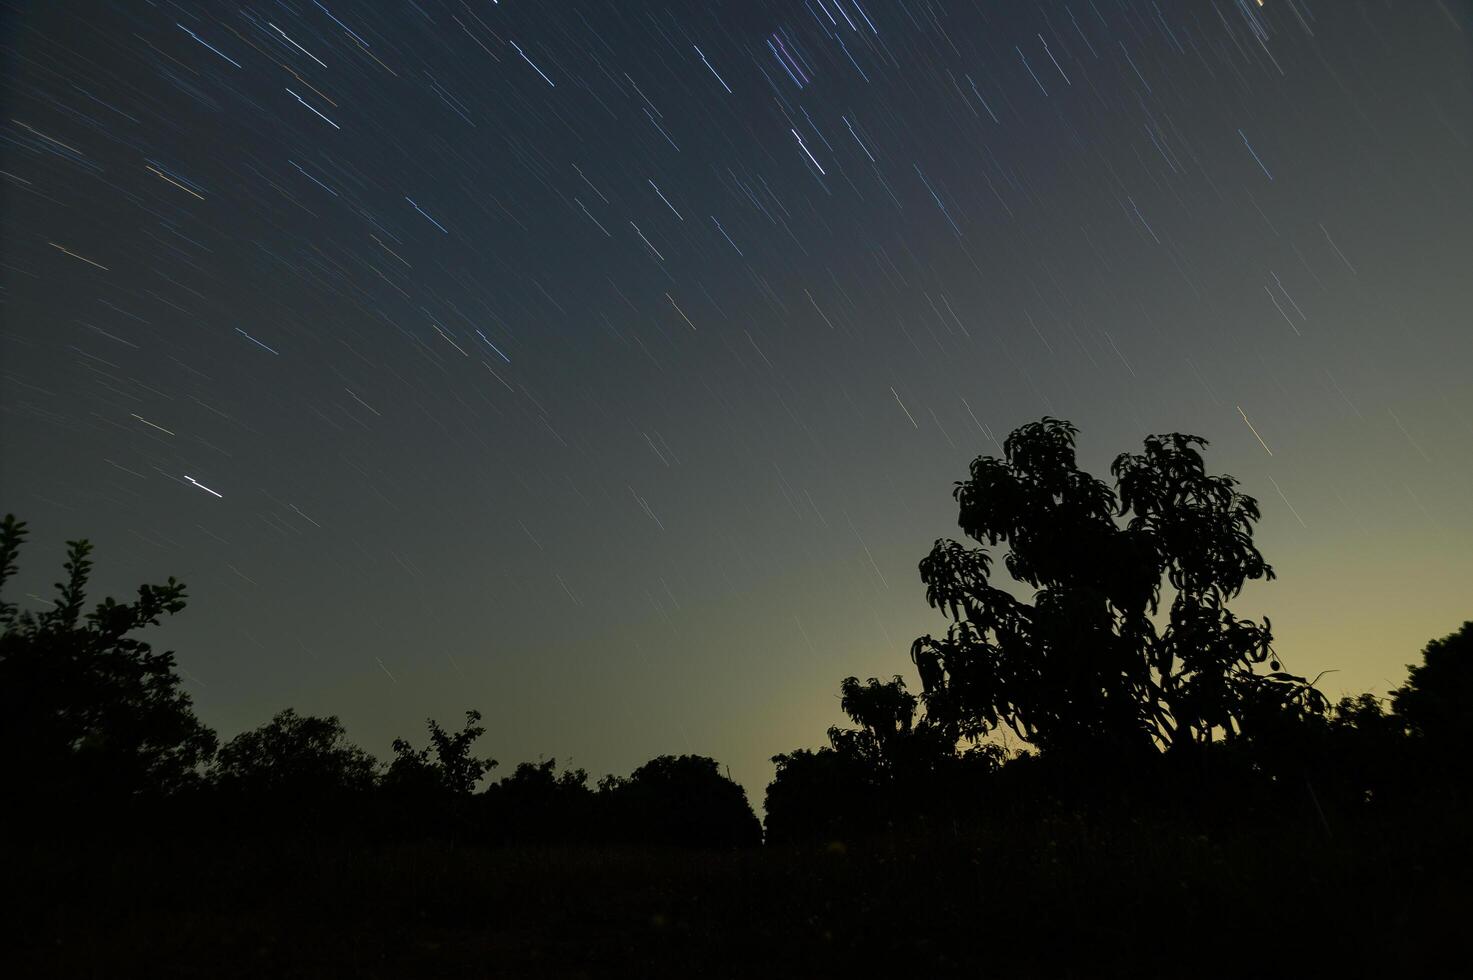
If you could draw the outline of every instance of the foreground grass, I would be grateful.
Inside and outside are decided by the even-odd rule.
[[[835,845],[726,853],[639,849],[489,849],[438,843],[372,845],[345,840],[281,845],[225,840],[123,845],[10,841],[0,861],[4,949],[0,971],[25,977],[662,977],[981,976],[1120,977],[1453,975],[1469,902],[1470,856],[1458,819],[1434,815],[1351,827],[1260,828],[1251,833],[1212,834],[1121,819],[1109,828],[1056,819],[999,829]]]

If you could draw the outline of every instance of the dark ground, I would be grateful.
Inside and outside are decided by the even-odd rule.
[[[1120,818],[1107,828],[1062,818],[1011,829],[728,853],[645,849],[490,849],[435,843],[365,845],[344,840],[284,845],[209,839],[165,844],[11,842],[0,859],[5,974],[17,977],[701,977],[944,976],[1069,977],[1456,976],[1467,968],[1471,863],[1462,820],[1432,813],[1415,821],[1363,821],[1360,826],[1257,826],[1253,832],[1211,833]]]

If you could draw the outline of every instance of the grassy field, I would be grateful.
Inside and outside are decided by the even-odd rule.
[[[3,973],[18,977],[919,977],[1453,976],[1465,949],[1471,863],[1460,823],[1449,816],[1411,826],[1260,828],[1252,834],[1212,835],[1121,819],[1108,829],[1059,819],[1000,830],[727,853],[626,849],[488,849],[437,843],[369,845],[340,841],[282,846],[226,841],[123,846],[10,842],[0,867],[5,895]]]

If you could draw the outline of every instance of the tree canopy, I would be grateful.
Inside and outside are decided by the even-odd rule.
[[[761,843],[761,827],[741,786],[722,773],[715,759],[694,755],[662,755],[635,769],[628,779],[609,778],[599,783],[600,795],[608,794],[609,818],[617,837],[646,842],[665,842],[686,845],[737,847]]]
[[[831,726],[828,731],[830,745],[815,752],[801,749],[771,758],[777,770],[765,793],[766,825],[769,843],[820,837],[839,839],[870,833],[895,821],[917,816],[941,817],[966,804],[983,777],[997,771],[1005,754],[999,744],[979,745],[959,755],[957,726],[918,712],[921,699],[908,691],[903,678],[897,675],[888,681],[847,677],[840,684],[840,705],[855,727]]]
[[[369,790],[375,785],[377,763],[371,755],[347,741],[345,729],[335,715],[324,718],[298,714],[291,707],[278,713],[268,724],[236,736],[220,749],[211,775],[220,787],[243,793],[304,793],[313,795]]]
[[[1473,723],[1470,719],[1469,706],[1473,696],[1473,621],[1467,621],[1453,634],[1429,642],[1423,650],[1423,664],[1408,665],[1408,679],[1404,685],[1392,692],[1394,711],[1404,722],[1409,732],[1416,738],[1449,747],[1468,745]]]
[[[385,783],[396,788],[438,791],[454,796],[469,796],[483,777],[499,764],[496,759],[475,757],[471,754],[472,746],[486,730],[479,723],[483,715],[473,708],[465,713],[466,721],[462,731],[451,734],[442,729],[434,719],[426,719],[432,741],[424,748],[416,751],[406,739],[395,739],[392,745],[395,755],[385,776]]]
[[[1272,651],[1270,623],[1237,618],[1226,606],[1249,581],[1274,577],[1251,537],[1260,509],[1231,476],[1208,474],[1201,454],[1207,440],[1179,433],[1146,437],[1142,454],[1120,454],[1111,468],[1115,486],[1078,469],[1075,453],[1076,428],[1066,421],[1046,418],[1013,431],[1004,443],[1004,457],[979,456],[954,491],[962,531],[980,544],[1008,546],[1003,565],[1015,580],[1035,590],[1029,603],[990,583],[994,557],[988,550],[941,538],[919,566],[928,602],[952,620],[944,637],[923,636],[911,647],[929,713],[974,739],[1004,724],[1048,753],[1110,752],[1134,755],[1183,747],[1241,734],[1265,714],[1324,711],[1326,701],[1304,678],[1285,673]],[[1163,586],[1170,596],[1162,623]]]
[[[135,601],[122,604],[109,596],[84,615],[92,547],[87,540],[67,541],[66,580],[57,584],[52,608],[37,613],[19,611],[16,604],[0,601],[0,739],[6,747],[9,776],[41,797],[161,795],[173,793],[195,783],[217,747],[216,737],[193,713],[190,696],[181,689],[172,652],[159,653],[131,634],[185,608],[185,586],[171,578],[163,585],[141,585]],[[26,524],[8,514],[0,525],[0,591],[17,569],[16,559],[26,533]]]

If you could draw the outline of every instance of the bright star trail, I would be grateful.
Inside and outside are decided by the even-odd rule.
[[[962,2],[853,0],[598,3],[461,0],[281,4],[29,4],[5,14],[0,444],[2,505],[33,526],[14,595],[49,594],[68,537],[94,540],[98,599],[174,575],[189,584],[189,609],[165,627],[202,718],[227,737],[284,709],[341,716],[355,741],[384,757],[391,739],[481,708],[489,753],[621,773],[664,751],[715,756],[760,800],[773,754],[823,741],[841,677],[907,673],[910,639],[941,628],[915,570],[936,537],[959,537],[952,486],[1020,424],[1053,414],[1079,425],[1081,463],[1097,474],[1152,432],[1205,435],[1210,470],[1234,474],[1265,511],[1258,539],[1279,580],[1250,588],[1234,612],[1272,617],[1279,651],[1296,671],[1326,674],[1326,692],[1386,690],[1425,641],[1468,619],[1473,580],[1473,275],[1473,17],[1467,4],[1400,0]]]

